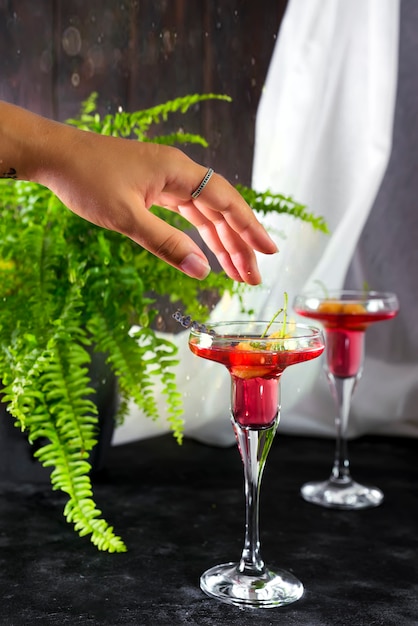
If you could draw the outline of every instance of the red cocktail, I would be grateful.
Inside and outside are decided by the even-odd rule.
[[[287,367],[316,358],[324,351],[323,335],[318,329],[301,325],[285,325],[277,322],[267,325],[270,333],[266,335],[267,322],[232,322],[212,325],[208,328],[195,328],[190,332],[189,346],[193,353],[199,356],[222,364],[229,370],[231,378],[231,419],[244,467],[246,503],[246,527],[244,547],[240,562],[217,565],[204,573],[200,582],[202,590],[209,595],[222,601],[243,607],[271,608],[291,603],[299,599],[303,592],[303,584],[291,573],[281,570],[272,571],[266,567],[260,553],[258,518],[260,481],[265,463],[279,420],[279,400],[281,375]]]
[[[329,370],[333,375],[344,378],[356,376],[361,369],[363,361],[364,333],[369,325],[376,322],[391,319],[397,314],[397,309],[392,308],[386,309],[380,297],[364,300],[364,294],[359,297],[359,292],[343,292],[341,299],[329,298],[322,300],[316,298],[304,299],[302,306],[295,301],[294,308],[296,313],[322,323],[325,329],[327,362]]]
[[[245,427],[253,428],[270,426],[277,417],[278,409],[278,385],[280,376],[288,366],[310,360],[320,355],[324,349],[322,337],[310,341],[309,346],[299,345],[290,330],[288,337],[282,338],[269,336],[262,339],[258,336],[243,336],[238,338],[219,335],[213,336],[211,346],[202,345],[197,336],[191,336],[189,343],[190,349],[197,355],[203,358],[218,362],[226,366],[231,375],[232,383],[232,394],[231,411],[236,422]]]
[[[313,293],[296,296],[293,307],[296,313],[322,323],[325,329],[326,345],[326,371],[332,393],[336,401],[338,412],[336,419],[337,435],[337,444],[334,465],[330,479],[320,483],[309,483],[302,487],[302,497],[313,503],[333,508],[354,509],[376,506],[383,501],[382,491],[374,487],[366,487],[353,481],[350,474],[345,431],[348,423],[350,400],[356,382],[361,376],[364,358],[364,345],[365,331],[373,323],[394,318],[398,312],[399,306],[396,295],[388,293],[341,290],[324,294]]]

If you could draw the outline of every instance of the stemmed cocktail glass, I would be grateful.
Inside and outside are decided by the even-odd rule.
[[[326,347],[325,369],[331,391],[337,406],[336,427],[336,446],[334,464],[329,479],[322,482],[310,482],[304,485],[301,490],[302,497],[309,502],[331,508],[346,509],[359,509],[378,506],[384,498],[382,491],[376,487],[362,485],[354,481],[351,476],[347,448],[346,434],[349,416],[351,397],[357,381],[361,378],[364,356],[365,332],[370,324],[395,317],[399,308],[398,300],[395,294],[382,292],[338,290],[325,293],[309,293],[296,296],[293,306],[296,313],[322,323],[325,329]]]
[[[233,322],[229,323],[216,323],[204,328],[194,323],[190,334],[189,345],[193,353],[201,357],[223,364],[229,370],[231,378],[231,420],[244,468],[246,507],[246,519],[244,547],[240,561],[214,566],[201,576],[200,584],[203,591],[219,600],[242,607],[269,608],[288,604],[299,599],[303,592],[303,585],[295,576],[284,570],[271,570],[266,567],[260,553],[259,526],[259,495],[261,479],[267,456],[275,434],[279,419],[279,397],[281,376],[286,367],[318,357],[324,351],[324,340],[320,330],[305,325],[286,325],[276,322],[268,325],[268,335],[266,335],[267,322]]]

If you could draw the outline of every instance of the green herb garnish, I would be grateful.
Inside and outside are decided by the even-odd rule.
[[[284,292],[284,306],[277,311],[273,316],[261,336],[262,339],[266,337],[272,325],[279,315],[283,312],[283,321],[282,326],[279,337],[283,339],[286,335],[287,314],[288,302],[288,296],[287,292]],[[263,349],[263,344],[259,342],[250,342],[251,347],[258,349]],[[280,345],[277,343],[277,349],[280,349]]]
[[[322,289],[324,293],[324,297],[327,299],[329,299],[329,292],[327,287],[324,282],[318,279],[317,278],[314,282],[318,284],[321,289]]]
[[[281,337],[284,338],[286,334],[287,313],[288,303],[288,296],[287,292],[284,292],[284,296],[283,317],[283,321],[281,333]]]
[[[277,311],[273,316],[266,328],[261,337],[262,338],[266,337],[269,330],[276,319],[283,311],[283,322],[281,334],[280,333],[281,337],[284,337],[286,333],[287,310],[288,304],[288,296],[287,292],[284,292],[284,306]]]
[[[273,323],[276,319],[284,310],[283,308],[280,308],[274,315],[268,324],[266,328],[262,334],[261,337],[262,338],[266,337],[269,330]]]

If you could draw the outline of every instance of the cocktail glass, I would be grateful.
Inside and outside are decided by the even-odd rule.
[[[306,501],[329,508],[346,509],[360,509],[379,506],[385,497],[378,487],[362,485],[353,480],[351,475],[346,436],[352,395],[357,382],[361,377],[364,359],[365,332],[372,323],[391,319],[396,316],[399,308],[398,300],[395,294],[384,292],[337,290],[324,293],[309,293],[296,296],[293,305],[295,313],[322,323],[325,331],[326,346],[325,371],[337,408],[336,423],[336,441],[335,456],[331,474],[328,480],[320,482],[309,482],[302,486],[301,495]]]
[[[203,358],[218,362],[229,370],[231,378],[231,420],[244,468],[246,512],[244,548],[239,562],[230,562],[212,567],[201,576],[200,586],[205,593],[221,601],[242,607],[269,608],[289,604],[299,599],[303,593],[303,584],[292,574],[281,569],[271,570],[266,567],[260,553],[259,524],[259,496],[262,473],[279,421],[280,376],[288,366],[307,361],[319,356],[324,351],[324,340],[321,330],[303,325],[288,325],[286,330],[282,323],[276,322],[269,325],[268,336],[265,335],[267,322],[245,322],[215,323],[209,327],[191,329],[189,345],[193,353]]]

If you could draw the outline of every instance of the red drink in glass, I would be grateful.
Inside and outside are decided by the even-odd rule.
[[[317,308],[295,306],[295,312],[302,316],[319,321],[324,325],[326,340],[326,361],[329,372],[336,377],[345,378],[356,376],[361,370],[363,362],[364,334],[368,326],[373,323],[390,319],[398,313],[394,310],[375,310],[367,308],[361,301],[351,301],[347,299],[336,300],[330,298],[318,302]]]
[[[318,292],[297,295],[293,305],[295,312],[302,316],[321,322],[325,329],[326,349],[325,370],[338,411],[335,420],[337,434],[335,456],[331,475],[328,480],[305,483],[300,492],[306,501],[326,507],[344,509],[359,509],[377,506],[383,501],[383,493],[379,488],[362,485],[352,479],[350,469],[347,450],[347,428],[349,415],[351,396],[362,373],[364,358],[365,333],[370,324],[394,318],[398,314],[399,305],[396,295],[388,292],[338,290],[325,294]]]
[[[261,428],[271,426],[278,414],[278,387],[279,379],[286,367],[318,357],[324,350],[322,339],[310,343],[309,347],[292,346],[292,339],[267,338],[263,339],[243,337],[238,340],[224,342],[224,338],[220,346],[214,337],[213,344],[209,347],[201,346],[192,337],[189,344],[192,352],[203,358],[218,362],[226,366],[231,375],[232,385],[232,395],[231,410],[234,418],[241,426],[253,428]]]
[[[314,359],[324,351],[324,339],[321,331],[315,328],[299,325],[286,325],[276,322],[242,322],[236,322],[212,324],[209,328],[199,325],[192,327],[189,339],[189,346],[192,352],[198,356],[224,365],[230,373],[231,385],[231,420],[243,464],[245,481],[246,515],[244,547],[239,563],[229,562],[214,566],[202,574],[200,584],[203,591],[216,599],[242,607],[267,608],[281,606],[297,601],[303,593],[303,585],[291,572],[267,568],[260,554],[259,525],[259,497],[261,478],[268,453],[273,441],[279,420],[279,403],[281,375],[288,366]],[[266,328],[271,334],[266,336]]]

